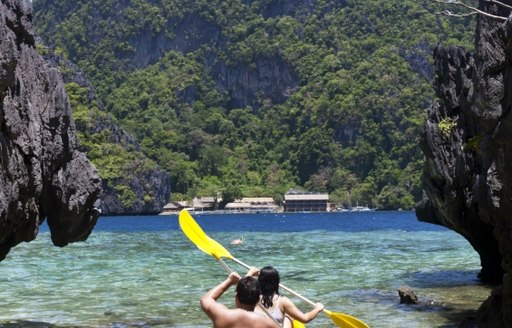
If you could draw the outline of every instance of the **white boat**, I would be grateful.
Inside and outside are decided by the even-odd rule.
[[[362,212],[373,211],[373,209],[371,209],[367,206],[355,206],[350,209],[351,212]]]

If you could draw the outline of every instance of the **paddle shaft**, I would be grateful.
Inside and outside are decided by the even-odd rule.
[[[313,306],[316,306],[316,304],[312,301],[294,291],[287,287],[281,284],[278,286],[290,293],[308,303]],[[233,257],[231,259],[235,262],[249,269],[252,267],[243,262]],[[224,265],[226,265],[225,262]]]

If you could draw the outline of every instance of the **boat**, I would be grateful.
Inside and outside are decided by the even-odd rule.
[[[350,209],[351,212],[362,212],[375,211],[367,206],[355,206]]]

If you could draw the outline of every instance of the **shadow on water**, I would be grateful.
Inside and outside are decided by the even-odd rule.
[[[0,323],[0,328],[60,328],[63,326],[59,326],[52,324],[44,322],[30,321],[11,321],[4,323]]]
[[[440,316],[446,318],[449,323],[436,326],[438,328],[477,328],[476,322],[477,310],[458,310],[450,307],[436,306],[429,307],[428,305],[423,305],[419,304],[417,305],[400,305],[400,309],[401,308],[406,311],[435,312]]]
[[[461,311],[452,311],[439,314],[452,322],[449,324],[443,325],[438,328],[477,328],[476,322],[477,310],[463,310]]]
[[[424,272],[420,271],[406,274],[403,275],[404,279],[410,281],[408,282],[412,287],[427,288],[452,287],[483,285],[477,277],[478,271],[454,270],[445,270],[443,271],[436,271]]]
[[[0,322],[0,328],[88,328],[91,326],[67,325],[57,325],[45,322],[32,321],[16,320],[18,321]],[[167,321],[159,320],[153,320],[150,322],[145,321],[131,322],[111,322],[107,327],[114,328],[134,328],[167,327],[177,327],[175,324]]]

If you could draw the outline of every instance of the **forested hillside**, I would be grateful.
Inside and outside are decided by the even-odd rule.
[[[39,34],[55,53],[77,64],[94,86],[99,102],[99,108],[113,115],[119,124],[137,139],[143,152],[171,175],[172,199],[222,195],[227,200],[242,196],[272,196],[279,201],[287,188],[301,186],[312,191],[328,191],[335,203],[347,206],[357,203],[385,209],[412,208],[421,195],[420,180],[423,159],[418,144],[427,108],[432,99],[432,51],[437,42],[472,45],[474,23],[471,17],[449,20],[434,14],[441,9],[430,1],[400,0],[243,0],[210,1],[170,0],[33,0],[35,23]],[[109,172],[119,172],[127,167],[120,165],[130,155],[122,152],[112,153],[107,146],[102,147],[101,131],[89,131],[81,134],[81,142],[90,148],[89,157],[98,168],[103,179],[109,180]],[[79,127],[93,119],[93,109],[76,104],[75,115]],[[68,88],[72,96],[80,90]]]

